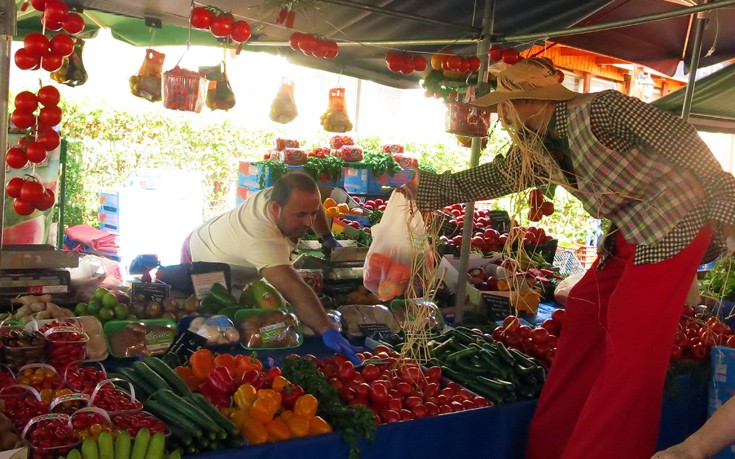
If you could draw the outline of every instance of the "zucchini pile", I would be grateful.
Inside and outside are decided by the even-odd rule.
[[[521,399],[532,399],[538,397],[546,377],[546,371],[538,361],[513,348],[507,348],[503,343],[489,340],[465,327],[459,326],[429,341],[429,347],[432,358],[428,364],[441,366],[444,375],[460,384],[465,386],[496,404],[512,402]]]
[[[125,379],[131,382],[139,399],[143,402],[144,409],[162,420],[166,423],[171,434],[168,440],[170,449],[180,448],[185,455],[197,454],[199,452],[242,446],[244,441],[238,427],[218,411],[216,407],[201,394],[192,392],[173,370],[158,357],[146,356],[143,360],[134,362],[130,367],[122,367],[117,370]]]

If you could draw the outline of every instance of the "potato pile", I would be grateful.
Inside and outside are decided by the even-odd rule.
[[[15,320],[24,325],[33,320],[58,319],[76,316],[71,310],[59,306],[51,302],[52,296],[48,294],[39,296],[35,295],[27,295],[15,298],[11,300],[11,304],[22,305],[14,312],[0,313],[0,320]]]

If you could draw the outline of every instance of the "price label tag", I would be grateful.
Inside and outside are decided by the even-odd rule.
[[[225,286],[227,285],[224,272],[218,272],[200,273],[191,275],[192,282],[195,294],[197,299],[201,299],[211,290],[213,283],[218,283]]]
[[[207,342],[206,337],[201,336],[191,331],[187,330],[180,334],[179,336],[170,348],[168,353],[172,353],[178,356],[180,362],[188,362],[189,357],[195,352],[203,347]]]

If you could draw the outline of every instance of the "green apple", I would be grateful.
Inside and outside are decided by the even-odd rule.
[[[114,308],[119,302],[115,294],[111,293],[107,293],[102,297],[101,301],[103,306],[105,307],[109,307]]]
[[[83,316],[88,314],[87,305],[87,303],[80,303],[76,305],[74,312],[76,316]]]
[[[100,299],[109,292],[106,288],[100,287],[96,289],[94,293],[93,298]]]
[[[102,304],[100,300],[96,298],[91,298],[87,305],[87,313],[93,315],[97,316],[102,306]]]
[[[115,305],[113,309],[115,318],[121,320],[128,318],[129,312],[128,314],[128,309],[126,305],[121,303],[119,303]]]
[[[99,311],[97,316],[101,319],[106,321],[114,318],[115,317],[115,313],[113,308],[107,306],[103,306]]]

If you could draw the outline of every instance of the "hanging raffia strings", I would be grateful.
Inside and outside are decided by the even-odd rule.
[[[404,319],[401,324],[405,337],[402,353],[402,357],[424,363],[430,359],[428,344],[433,329],[437,322],[437,315],[441,313],[433,302],[438,288],[443,281],[443,272],[438,274],[438,266],[441,258],[438,253],[436,243],[441,226],[442,220],[439,216],[433,213],[427,213],[422,216],[425,227],[424,234],[412,236],[413,249],[411,264],[411,278],[406,291],[405,311],[403,315]],[[419,212],[415,208],[412,212]]]

